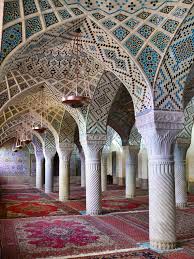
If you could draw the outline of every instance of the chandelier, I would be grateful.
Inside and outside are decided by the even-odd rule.
[[[31,131],[28,131],[27,122],[27,120],[25,125],[23,125],[23,130],[21,139],[21,143],[25,145],[26,145],[30,144],[32,140]]]
[[[23,148],[23,147],[22,143],[20,139],[19,133],[17,130],[16,137],[16,141],[14,147],[12,149],[13,152],[17,152],[19,150]]]
[[[70,56],[68,64],[69,64],[69,68],[66,74],[71,73],[75,75],[75,88],[74,88],[69,92],[65,93],[65,88],[64,86],[64,91],[62,99],[62,103],[67,105],[73,108],[79,108],[89,103],[91,98],[90,95],[90,89],[88,83],[86,79],[86,74],[90,71],[86,71],[85,66],[86,68],[87,55],[84,53],[83,48],[82,42],[80,40],[81,35],[81,31],[82,30],[78,29],[75,32],[75,36],[73,40],[73,43],[72,48],[70,52]]]
[[[44,96],[44,86],[41,86],[40,93],[38,98],[39,104],[38,102],[39,107],[38,107],[40,111],[40,121],[37,121],[33,122],[32,129],[33,130],[41,134],[45,132],[46,131],[46,127],[43,126],[43,117],[45,116],[46,112],[46,100]]]

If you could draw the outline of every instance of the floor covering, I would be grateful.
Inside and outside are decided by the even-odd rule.
[[[85,190],[78,185],[71,185],[71,200],[66,202],[61,202],[57,200],[58,196],[57,191],[48,195],[30,185],[26,185],[2,184],[0,188],[0,258],[5,259],[56,258],[80,258],[107,259],[128,258],[139,259],[143,258],[156,259],[189,259],[194,258],[194,195],[188,195],[189,207],[177,210],[177,232],[178,248],[172,251],[163,253],[144,248],[149,239],[148,226],[148,196],[145,190],[137,190],[137,196],[133,199],[125,199],[125,192],[124,187],[114,185],[109,186],[108,190],[103,195],[102,205],[103,209],[103,215],[94,217],[80,214],[85,210]]]

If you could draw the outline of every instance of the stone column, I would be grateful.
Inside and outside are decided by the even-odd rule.
[[[41,189],[43,186],[43,174],[44,160],[44,156],[42,151],[35,151],[36,163],[36,188]]]
[[[147,114],[136,118],[136,125],[144,140],[148,151],[149,167],[149,232],[150,246],[157,249],[162,249],[162,250],[175,248],[176,244],[176,235],[175,222],[176,218],[175,211],[175,195],[174,172],[173,144],[176,136],[183,126],[183,112],[178,112],[152,111]]]
[[[59,143],[57,146],[57,150],[59,157],[59,199],[60,201],[64,201],[69,200],[70,192],[70,160],[71,154],[73,150],[73,144],[63,143]]]
[[[126,185],[125,183],[126,189],[126,198],[132,198],[135,196],[136,184],[136,178],[137,160],[137,156],[139,151],[139,147],[135,146],[131,146],[127,145],[128,146],[123,146],[123,150],[125,158],[125,163],[126,181]]]
[[[79,154],[80,154],[81,168],[81,187],[85,187],[86,186],[86,182],[85,167],[85,157],[84,152],[82,149]]]
[[[44,150],[45,164],[45,193],[49,193],[53,191],[53,181],[54,165],[54,157],[56,153],[56,152],[54,149],[53,151],[49,150]]]
[[[95,135],[91,135],[87,136],[87,139],[83,140],[82,141],[82,146],[84,150],[85,155],[86,169],[86,213],[90,215],[97,215],[101,214],[102,210],[101,201],[101,151],[106,140],[106,135],[97,135],[97,133],[95,137]]]
[[[102,165],[101,180],[101,186],[102,192],[106,191],[107,189],[107,174],[108,166],[107,168],[108,162],[108,157],[109,153],[107,152],[103,152],[102,155]]]
[[[182,143],[177,143],[176,142],[174,151],[175,171],[175,194],[176,206],[182,208],[187,206],[187,193],[186,176],[186,172],[185,168],[186,164],[186,153],[189,146],[189,144],[185,142]],[[182,141],[180,140],[182,139],[178,140],[176,141]]]

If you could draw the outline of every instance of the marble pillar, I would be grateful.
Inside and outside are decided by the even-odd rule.
[[[156,249],[167,250],[176,248],[176,218],[175,195],[174,168],[173,146],[177,135],[183,127],[183,112],[152,111],[136,118],[136,125],[144,140],[148,152],[149,168],[149,232],[150,246]]]
[[[185,171],[186,163],[186,153],[189,146],[189,143],[184,142],[182,143],[177,143],[176,142],[174,151],[175,171],[175,196],[176,206],[180,208],[186,207],[187,205],[187,193],[186,174],[186,169]]]

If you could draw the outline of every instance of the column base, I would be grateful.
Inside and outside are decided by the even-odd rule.
[[[118,178],[118,185],[120,186],[124,186],[125,184],[125,178],[119,177]]]
[[[133,194],[126,194],[126,198],[128,199],[132,199],[136,196]]]
[[[141,187],[141,180],[143,179],[139,178],[136,178],[136,187],[139,188]]]
[[[172,242],[158,241],[150,241],[150,247],[155,249],[162,250],[168,250],[175,249],[176,247],[176,242]]]
[[[52,189],[45,189],[45,193],[51,193],[52,191]]]
[[[59,197],[59,201],[68,201],[69,199],[69,197],[66,197],[62,196],[64,197]]]
[[[86,211],[86,214],[91,216],[95,216],[100,215],[102,214],[102,210],[95,210],[91,211]]]
[[[147,190],[148,188],[148,179],[141,179],[141,189],[143,190]]]
[[[36,185],[37,190],[38,189],[42,189],[44,187],[42,186]]]
[[[113,180],[113,184],[118,184],[118,177],[115,177],[114,175]]]
[[[181,203],[176,203],[176,207],[179,208],[183,208],[187,207],[187,202],[183,202]]]

